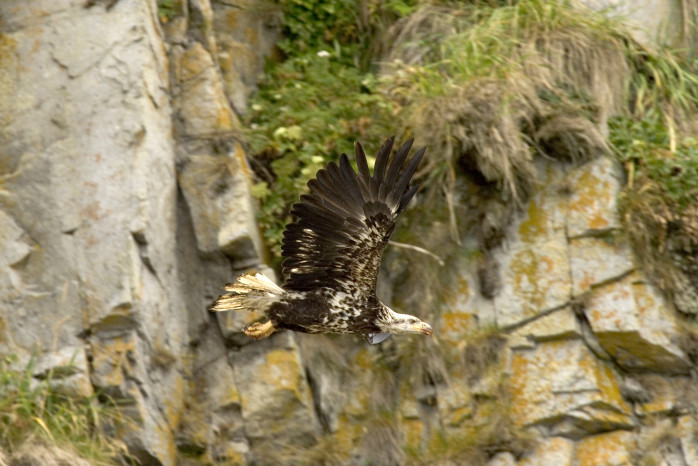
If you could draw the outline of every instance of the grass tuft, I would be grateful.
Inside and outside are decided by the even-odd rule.
[[[600,128],[609,114],[619,111],[627,69],[621,37],[613,31],[619,28],[606,17],[572,9],[566,2],[554,3],[532,0],[526,0],[502,7],[490,7],[480,3],[440,8],[424,7],[395,26],[400,40],[390,53],[387,67],[396,78],[390,81],[389,95],[396,95],[404,106],[406,131],[431,149],[429,172],[442,163],[452,167],[463,165],[476,172],[487,182],[496,184],[505,200],[522,203],[535,180],[532,160],[539,153],[568,160],[588,160],[607,149]],[[452,177],[445,177],[442,181],[452,190],[456,188]]]
[[[116,406],[99,403],[96,395],[83,399],[77,399],[63,394],[52,387],[52,373],[39,380],[33,376],[34,362],[32,358],[23,370],[14,369],[17,362],[17,356],[7,356],[0,360],[0,448],[11,454],[22,451],[23,446],[28,440],[47,445],[54,445],[72,452],[96,465],[113,463],[114,459],[127,453],[117,442],[109,439],[101,433],[100,427],[105,420],[120,419]]]
[[[674,303],[679,311],[687,315],[698,316],[698,205],[698,140],[674,133],[664,117],[659,112],[648,112],[642,120],[619,118],[610,121],[610,138],[613,143],[619,159],[624,163],[628,176],[628,182],[621,195],[620,202],[620,213],[638,257],[642,257],[642,266],[652,280]]]

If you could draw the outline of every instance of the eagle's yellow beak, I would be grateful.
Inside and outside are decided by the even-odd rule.
[[[428,324],[424,322],[419,322],[415,324],[414,323],[413,328],[416,332],[425,334],[430,336],[432,334],[432,330],[429,324]]]

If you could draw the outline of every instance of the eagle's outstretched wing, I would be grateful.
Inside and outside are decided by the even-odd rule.
[[[356,143],[355,150],[358,174],[352,168],[346,155],[341,154],[339,164],[332,162],[324,169],[318,171],[316,178],[307,182],[311,193],[301,196],[301,201],[293,206],[291,212],[297,219],[286,227],[282,244],[283,273],[287,280],[285,288],[300,291],[306,291],[321,287],[330,287],[350,294],[375,292],[376,280],[382,253],[395,226],[395,220],[415,194],[417,187],[408,185],[424,153],[424,148],[417,152],[401,171],[413,142],[409,140],[398,149],[389,167],[388,162],[395,137],[384,142],[377,155],[372,177],[369,172],[365,154],[360,144]]]

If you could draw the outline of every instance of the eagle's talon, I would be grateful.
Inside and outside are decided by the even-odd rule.
[[[270,320],[264,323],[257,322],[253,323],[244,328],[243,331],[247,336],[253,339],[258,340],[266,338],[270,336],[274,331],[274,325]]]

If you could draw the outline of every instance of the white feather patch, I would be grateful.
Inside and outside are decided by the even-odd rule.
[[[280,299],[286,292],[267,277],[260,273],[253,275],[246,274],[240,276],[235,283],[229,284],[223,288],[230,293],[221,296],[216,300],[209,310],[216,311],[244,310],[264,312],[272,304]]]

